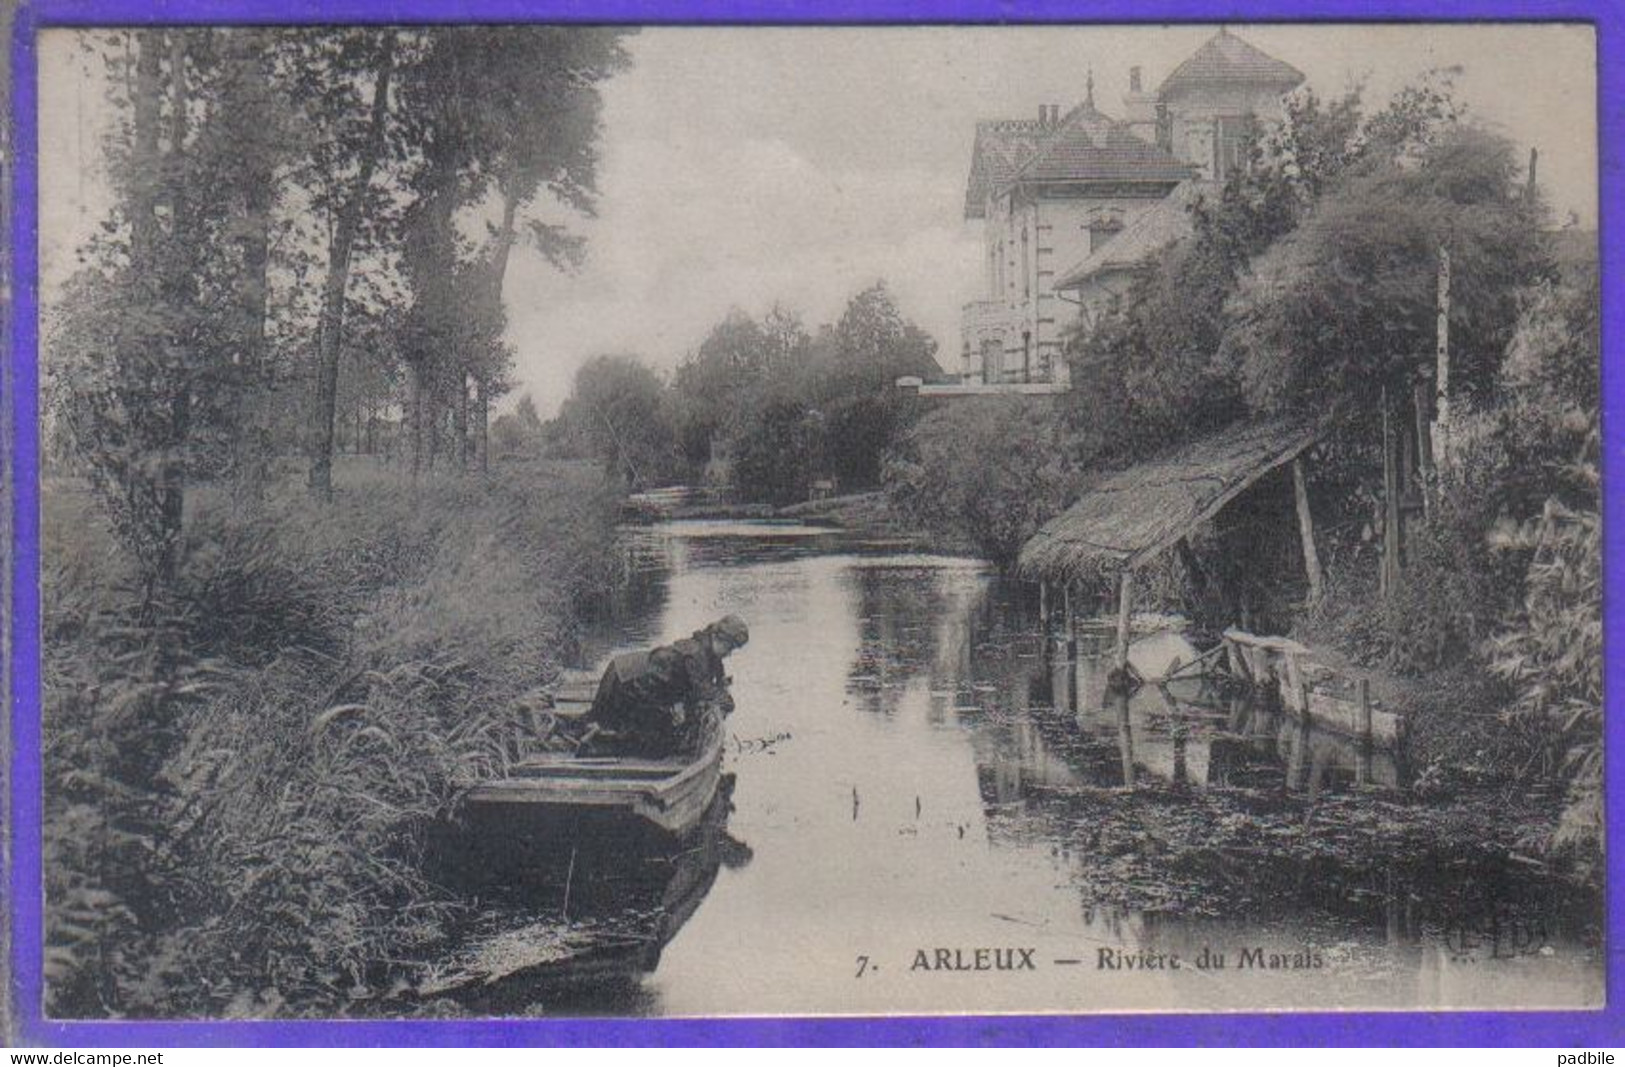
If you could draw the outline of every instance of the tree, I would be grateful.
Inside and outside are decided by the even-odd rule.
[[[925,415],[907,434],[885,465],[885,485],[889,497],[899,512],[922,526],[971,543],[983,555],[1006,569],[1013,565],[1022,547],[1043,523],[1066,507],[1078,490],[1081,479],[1066,447],[1064,423],[1050,411],[1021,396],[976,397],[952,403]]]
[[[334,197],[331,207],[333,219],[318,338],[318,364],[311,441],[311,459],[308,482],[311,493],[328,499],[332,492],[332,461],[335,435],[336,399],[346,294],[354,246],[360,233],[371,192],[373,176],[385,152],[391,81],[395,72],[396,39],[394,30],[385,30],[356,44],[352,50],[366,55],[366,78],[370,84],[365,131],[351,150],[354,175]]]
[[[680,432],[685,456],[691,464],[701,468],[711,457],[712,444],[739,404],[740,400],[760,384],[768,368],[771,353],[769,337],[758,323],[737,307],[709,333],[698,349],[679,366],[673,386],[681,414]]]
[[[935,381],[943,374],[934,357],[936,342],[916,325],[904,319],[883,280],[853,296],[823,347],[827,360],[813,394],[825,420],[825,452],[831,471],[843,487],[866,487],[879,485],[882,454],[903,432],[915,408],[896,387],[896,380],[907,375]]]
[[[770,398],[744,415],[735,441],[733,474],[736,488],[745,499],[781,506],[807,499],[812,479],[819,465],[823,428],[816,416],[801,400],[783,395]]]
[[[468,466],[470,391],[475,419],[474,452],[481,451],[488,402],[502,385],[512,353],[500,339],[506,324],[500,297],[511,250],[521,233],[555,266],[571,265],[579,258],[581,243],[557,226],[533,220],[521,228],[518,214],[543,191],[568,210],[590,215],[595,198],[596,154],[600,107],[598,83],[625,67],[627,59],[620,42],[626,31],[607,27],[449,27],[428,32],[421,59],[403,74],[403,95],[412,140],[422,156],[412,183],[416,200],[407,213],[404,258],[414,295],[408,351],[414,471],[421,463],[425,434],[443,408],[450,408],[454,454],[459,470]],[[459,227],[467,212],[485,210],[494,196],[500,221],[490,229],[487,248],[461,238]]]
[[[1071,391],[1063,401],[1081,461],[1106,460],[1120,455],[1149,453],[1225,424],[1243,413],[1237,387],[1214,361],[1226,331],[1225,304],[1235,285],[1235,274],[1218,245],[1198,238],[1176,243],[1154,255],[1138,268],[1124,295],[1086,331],[1075,333],[1066,343],[1074,381],[1088,385]]]
[[[609,475],[630,488],[641,489],[659,485],[680,474],[682,466],[675,425],[665,386],[658,375],[633,355],[602,355],[589,360],[576,374],[572,393],[561,408],[558,420],[567,435],[578,437],[604,464]]]
[[[1453,386],[1472,400],[1488,398],[1517,313],[1512,295],[1541,276],[1548,266],[1540,234],[1545,213],[1538,199],[1525,195],[1509,141],[1478,129],[1461,126],[1444,132],[1416,151],[1414,162],[1403,166],[1390,161],[1354,172],[1327,194],[1294,232],[1274,245],[1242,285],[1227,310],[1232,320],[1221,353],[1254,410],[1315,412],[1333,418],[1369,418],[1384,387],[1393,396],[1407,394],[1419,364],[1431,357],[1435,335],[1436,283],[1441,248],[1449,251],[1452,271],[1451,334]]]
[[[492,428],[493,441],[500,456],[533,456],[540,453],[544,439],[544,428],[532,398],[528,393],[521,396],[513,412],[498,417]]]
[[[557,269],[574,267],[582,257],[582,241],[559,226],[531,218],[520,230],[519,214],[545,190],[551,199],[582,215],[592,215],[596,198],[596,147],[601,109],[598,83],[629,66],[622,40],[631,29],[608,27],[531,27],[507,28],[493,41],[487,36],[482,49],[485,60],[469,90],[486,128],[494,133],[495,161],[489,165],[501,203],[500,222],[493,230],[479,285],[482,318],[500,331],[504,321],[501,309],[502,292],[511,250],[520,235]],[[485,466],[484,438],[488,407],[512,354],[488,342],[482,349],[488,358],[471,360],[469,371],[474,384],[480,466]]]
[[[60,413],[123,542],[136,561],[149,598],[173,583],[180,561],[185,492],[193,442],[193,398],[213,354],[203,343],[211,320],[199,312],[197,275],[202,246],[191,240],[193,193],[186,149],[191,114],[185,30],[141,30],[123,38],[135,58],[122,66],[134,79],[108,78],[109,101],[120,119],[109,139],[110,174],[116,199],[115,215],[104,224],[104,238],[90,249],[91,266],[77,275],[52,330]]]

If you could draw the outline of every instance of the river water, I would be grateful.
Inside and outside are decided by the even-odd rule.
[[[905,552],[798,525],[686,522],[627,532],[631,592],[588,639],[581,667],[595,667],[612,651],[676,639],[731,611],[749,620],[751,643],[729,660],[737,709],[727,723],[732,796],[720,799],[700,842],[662,867],[631,950],[512,976],[500,1002],[505,1010],[666,1015],[1377,1008],[1570,1007],[1602,1004],[1602,964],[1591,906],[1453,858],[1418,869],[1341,871],[1332,864],[1284,869],[1267,852],[1194,856],[1134,827],[1142,807],[1149,827],[1178,822],[1210,790],[1260,797],[1347,796],[1363,758],[1375,783],[1399,781],[1398,762],[1230,701],[1192,681],[1138,690],[1126,708],[1105,699],[1099,659],[1106,627],[1084,627],[1077,660],[1043,655],[1034,605],[976,561]],[[1142,672],[1154,676],[1187,647],[1148,624],[1133,649]],[[517,908],[542,921],[557,915],[558,900],[538,892]],[[1315,827],[1275,823],[1269,833],[1315,834]],[[612,895],[600,910],[631,907]]]

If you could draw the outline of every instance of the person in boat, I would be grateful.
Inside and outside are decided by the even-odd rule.
[[[593,751],[658,758],[697,752],[703,742],[707,715],[730,715],[734,707],[722,661],[749,641],[748,626],[739,616],[732,614],[670,645],[613,657],[601,679],[593,702],[584,719],[589,731],[584,739]]]

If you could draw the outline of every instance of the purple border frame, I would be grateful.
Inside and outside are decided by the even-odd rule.
[[[1619,492],[1625,441],[1618,427],[1625,395],[1620,337],[1625,313],[1625,267],[1620,218],[1625,209],[1625,6],[1617,0],[1105,0],[846,0],[818,5],[800,0],[26,0],[16,10],[11,42],[14,182],[8,229],[15,264],[8,376],[0,377],[0,403],[9,376],[12,438],[0,456],[13,463],[12,716],[10,795],[11,868],[5,883],[13,937],[8,986],[17,1043],[60,1047],[303,1046],[975,1045],[1224,1046],[1617,1046],[1625,1042],[1625,1010],[1615,996],[1625,980],[1625,951],[1616,935],[1625,919],[1625,802],[1625,721],[1617,714],[1624,660],[1617,640],[1625,623],[1616,577],[1625,547],[1625,503]],[[177,22],[325,22],[576,21],[658,23],[911,23],[1210,22],[1227,21],[1583,21],[1597,30],[1603,359],[1606,746],[1608,847],[1605,976],[1610,1006],[1600,1011],[1000,1016],[743,1019],[502,1019],[469,1021],[59,1022],[42,1018],[41,820],[37,360],[37,135],[35,36],[44,27]]]

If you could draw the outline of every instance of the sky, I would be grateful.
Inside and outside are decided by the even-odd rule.
[[[647,28],[628,42],[633,66],[605,86],[598,213],[571,224],[588,242],[582,267],[562,274],[535,253],[515,251],[505,289],[518,395],[529,392],[545,416],[558,408],[579,365],[598,353],[631,352],[664,370],[675,367],[733,307],[761,315],[777,302],[801,314],[809,327],[836,319],[849,296],[884,278],[905,314],[934,336],[947,363],[958,353],[959,308],[981,292],[980,223],[963,220],[963,198],[977,119],[1036,117],[1040,104],[1076,105],[1092,72],[1098,108],[1120,118],[1131,65],[1151,88],[1216,31],[1216,26],[729,28]],[[1479,121],[1540,152],[1539,178],[1560,221],[1571,212],[1588,228],[1597,220],[1595,41],[1589,26],[1545,24],[1386,25],[1231,25],[1232,32],[1306,73],[1309,86],[1329,97],[1363,81],[1368,112],[1432,68],[1459,66],[1458,96]],[[45,302],[73,270],[73,250],[104,218],[108,206],[95,159],[99,89],[79,70],[69,31],[47,31],[41,42],[41,268]]]

